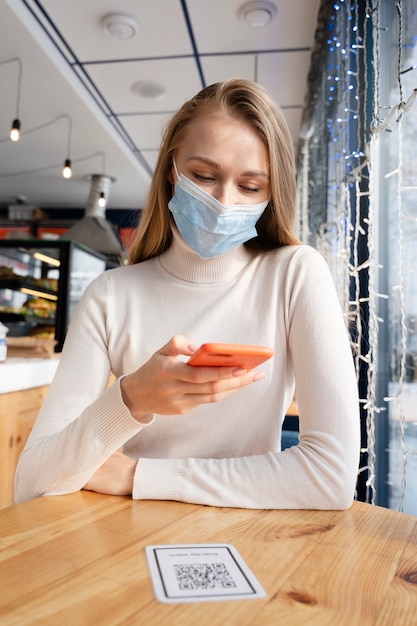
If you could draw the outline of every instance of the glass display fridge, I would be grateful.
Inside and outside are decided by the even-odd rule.
[[[75,308],[88,284],[99,275],[115,265],[103,255],[77,242],[61,240],[47,241],[35,239],[27,239],[15,240],[0,240],[0,321],[9,328],[8,337],[23,337],[23,336],[55,339],[55,352],[61,352],[69,323]]]

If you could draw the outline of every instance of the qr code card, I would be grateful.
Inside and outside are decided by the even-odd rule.
[[[266,593],[235,548],[227,544],[186,544],[184,545],[161,545],[149,546],[145,549],[155,595],[160,602],[169,603],[177,603],[257,598],[264,597]]]

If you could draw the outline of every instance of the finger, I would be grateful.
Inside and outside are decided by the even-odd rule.
[[[234,384],[223,384],[227,381],[220,381],[216,383],[212,383],[207,390],[207,385],[204,390],[201,386],[197,393],[194,385],[194,393],[186,394],[187,402],[196,406],[203,404],[216,403],[235,393],[240,389],[252,383],[265,377],[264,373],[259,372],[251,376],[249,380],[245,376],[241,379],[236,379],[232,380]],[[239,380],[240,384],[236,384],[236,380]]]
[[[248,370],[234,366],[204,366],[192,367],[185,363],[178,363],[176,370],[176,375],[179,380],[195,383],[203,383],[237,377],[247,374]]]
[[[265,374],[262,372],[252,371],[239,376],[234,376],[215,380],[211,379],[207,381],[184,383],[181,387],[181,391],[184,395],[199,396],[217,396],[221,394],[237,391],[239,389],[264,378]],[[218,369],[231,369],[229,368],[215,368]]]

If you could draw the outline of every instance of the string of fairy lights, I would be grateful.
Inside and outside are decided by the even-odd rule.
[[[407,321],[410,316],[407,301],[409,287],[405,279],[406,258],[410,251],[404,236],[414,228],[413,237],[417,236],[417,218],[404,208],[404,193],[408,194],[407,208],[417,198],[417,186],[413,180],[405,180],[404,125],[406,117],[416,119],[417,110],[413,103],[417,98],[417,74],[415,61],[405,65],[404,50],[417,49],[417,37],[409,34],[417,24],[417,5],[415,0],[392,0],[396,22],[388,24],[382,23],[385,15],[380,0],[339,0],[331,2],[323,2],[319,18],[323,31],[317,34],[320,80],[313,76],[310,88],[310,107],[306,108],[299,159],[298,193],[299,199],[297,230],[301,240],[315,246],[325,257],[331,267],[352,339],[352,346],[358,378],[366,376],[365,394],[360,399],[366,418],[366,441],[359,471],[366,473],[366,500],[377,503],[377,421],[395,404],[399,426],[400,470],[398,508],[402,510],[407,484],[408,459],[417,453],[407,442],[406,429],[407,417],[403,399],[411,332]],[[381,274],[393,269],[381,266],[380,246],[381,175],[387,182],[395,210],[390,209],[390,220],[396,224],[396,285],[392,288],[399,311],[399,333],[398,348],[399,372],[395,383],[381,401],[378,386],[381,368],[381,333],[392,321],[386,311],[393,311],[392,294],[381,290]],[[390,45],[396,47],[396,86],[388,94],[381,71],[384,38],[390,37]],[[390,157],[397,162],[392,172],[381,172],[381,152],[388,142]],[[398,33],[397,41],[392,41],[393,33]]]
[[[375,486],[375,423],[382,411],[387,410],[390,402],[395,405],[399,427],[400,474],[397,486],[391,475],[390,480],[399,493],[398,498],[398,508],[402,511],[407,484],[407,462],[410,455],[417,455],[417,450],[406,444],[406,411],[403,404],[405,387],[409,332],[407,325],[407,296],[409,291],[405,283],[405,268],[407,252],[405,244],[405,228],[406,218],[403,207],[403,195],[405,191],[414,191],[414,199],[417,186],[404,184],[404,139],[403,131],[406,117],[417,97],[417,89],[412,88],[406,101],[403,86],[403,75],[414,67],[403,68],[404,32],[404,2],[395,2],[398,35],[397,50],[397,88],[390,93],[399,99],[395,105],[387,105],[381,98],[381,37],[384,27],[381,23],[380,3],[372,5],[372,17],[374,25],[373,49],[374,77],[373,118],[371,122],[371,134],[368,163],[369,177],[369,224],[368,249],[371,262],[369,266],[369,358],[367,408],[368,447],[371,452],[370,456],[368,485],[371,499],[374,503],[377,493]],[[394,169],[384,174],[385,181],[389,179],[393,197],[392,214],[395,220],[396,237],[395,238],[397,263],[396,274],[396,284],[392,287],[390,295],[378,292],[378,275],[381,269],[378,265],[378,252],[377,248],[378,230],[376,226],[378,207],[378,183],[382,136],[387,141],[395,165]],[[383,399],[384,404],[378,403],[377,388],[379,372],[381,366],[379,352],[379,335],[382,323],[395,325],[395,319],[381,319],[379,312],[381,299],[393,299],[394,293],[399,303],[399,373],[395,385],[389,385],[388,393]],[[396,342],[391,339],[393,347]]]

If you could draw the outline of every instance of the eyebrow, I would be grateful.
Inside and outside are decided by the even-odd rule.
[[[186,159],[186,162],[193,161],[198,161],[210,166],[217,170],[220,170],[220,165],[209,158],[202,156],[191,156]],[[261,177],[269,180],[269,174],[262,170],[247,170],[249,171],[242,172],[240,176],[257,177]]]

